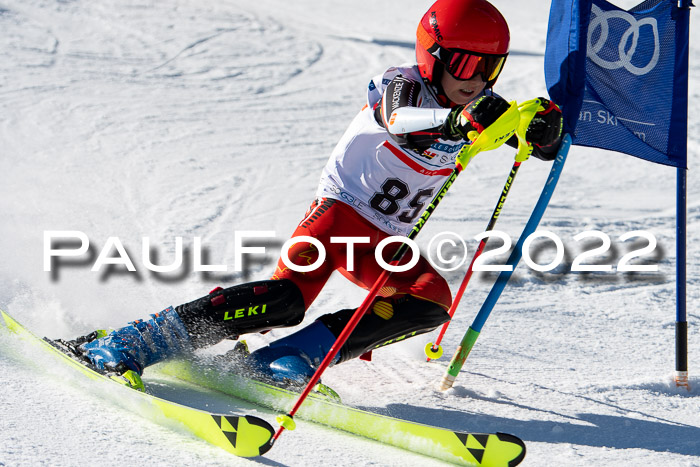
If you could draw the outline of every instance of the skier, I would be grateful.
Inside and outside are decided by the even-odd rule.
[[[357,115],[333,151],[323,171],[314,202],[294,232],[293,237],[310,236],[324,244],[327,258],[317,270],[302,273],[292,270],[280,260],[271,279],[214,290],[206,296],[134,322],[112,333],[94,333],[67,343],[72,350],[99,370],[138,378],[144,368],[165,358],[245,334],[298,325],[333,271],[338,270],[354,283],[369,289],[382,271],[373,256],[378,243],[389,236],[407,235],[426,204],[454,169],[457,153],[474,133],[480,133],[508,109],[509,104],[491,90],[502,71],[509,49],[509,29],[501,13],[485,0],[437,0],[424,15],[417,28],[416,51],[417,63],[390,68],[369,82],[366,105]],[[431,331],[448,320],[452,297],[446,280],[421,256],[416,265],[406,272],[394,272],[335,359],[334,364],[358,357],[376,348],[404,338]],[[315,322],[240,359],[259,376],[271,381],[305,384],[356,310],[345,309],[319,317]],[[544,110],[534,115],[525,136],[534,147],[533,155],[543,160],[553,160],[561,140],[562,118],[558,106],[540,97]],[[320,252],[308,241],[301,239],[289,249],[289,259],[296,265],[314,264]],[[412,119],[411,126],[424,121],[420,131],[399,132],[406,122],[397,110],[408,107],[425,110]],[[445,122],[437,127],[432,123],[433,109],[451,109]],[[352,237],[356,243],[336,243],[332,237]],[[399,244],[384,248],[387,261]],[[346,264],[349,249],[353,253],[354,265]],[[508,144],[518,146],[515,136]]]

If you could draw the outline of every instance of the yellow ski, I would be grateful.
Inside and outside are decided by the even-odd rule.
[[[239,416],[227,414],[214,414],[165,400],[149,394],[132,389],[122,383],[113,380],[109,377],[99,373],[57,349],[47,341],[36,336],[2,310],[0,310],[3,322],[6,328],[31,345],[44,350],[53,357],[57,363],[67,365],[89,379],[107,381],[114,386],[115,391],[124,391],[132,397],[139,398],[144,404],[138,404],[140,414],[156,420],[166,418],[179,423],[194,435],[237,456],[248,457],[260,456],[272,447],[271,439],[274,434],[274,428],[265,420],[252,416]]]
[[[524,442],[513,435],[502,433],[479,433],[457,432],[448,429],[411,422],[358,409],[335,402],[330,398],[311,393],[295,416],[410,451],[455,464],[495,467],[508,467],[517,465],[523,460],[526,451]],[[221,370],[212,365],[190,360],[175,360],[155,366],[156,371],[209,389],[213,389],[256,404],[285,412],[293,405],[298,397],[297,393]]]

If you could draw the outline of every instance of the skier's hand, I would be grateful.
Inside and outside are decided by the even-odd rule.
[[[530,122],[525,135],[526,140],[541,149],[557,149],[562,137],[563,119],[562,113],[558,106],[553,102],[543,97],[539,97],[540,102],[544,109],[535,114]]]
[[[469,133],[476,131],[478,135],[486,128],[492,124],[510,108],[510,104],[501,97],[493,96],[483,96],[476,99],[468,104],[456,107],[451,111],[442,127],[442,131],[445,138],[453,140],[458,140],[463,139],[467,140],[476,138],[469,138]]]

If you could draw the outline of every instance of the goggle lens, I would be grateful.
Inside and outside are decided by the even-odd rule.
[[[480,74],[485,81],[491,81],[496,79],[502,70],[506,57],[497,55],[479,55],[467,52],[452,51],[448,60],[444,61],[447,72],[456,79],[461,80],[468,80]]]

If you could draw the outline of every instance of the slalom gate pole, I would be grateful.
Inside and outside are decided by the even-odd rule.
[[[687,332],[688,328],[686,306],[686,283],[687,279],[686,264],[687,185],[687,168],[677,168],[677,183],[676,206],[677,210],[676,227],[676,315],[675,330],[676,366],[674,378],[677,387],[683,387],[689,390],[687,347]]]
[[[443,324],[438,336],[434,343],[430,342],[425,346],[426,361],[433,359],[438,359],[443,355],[443,350],[440,344],[465,291],[473,273],[473,268],[474,264],[483,251],[485,247],[489,237],[484,237],[480,242],[476,250],[470,263],[465,276],[456,294],[452,304],[448,312],[450,320]],[[485,232],[493,230],[519,168],[522,163],[517,160],[513,165],[498,201],[487,226]]]
[[[676,386],[690,390],[688,370],[688,351],[687,347],[688,333],[687,311],[686,307],[687,267],[687,168],[677,167],[676,200],[676,311],[675,334],[675,353],[676,361],[674,379]],[[677,0],[677,6],[679,10],[684,10],[677,21],[677,27],[681,27],[681,34],[676,31],[676,47],[682,47],[683,52],[679,61],[683,62],[683,68],[688,69],[689,30],[690,8],[694,6],[692,0]],[[687,75],[681,81],[685,87],[686,99],[684,112],[686,120],[685,131],[687,135]],[[686,143],[684,158],[687,162],[687,145]]]
[[[516,131],[520,121],[520,113],[517,105],[514,101],[508,110],[491,125],[479,134],[475,132],[469,136],[474,142],[470,145],[465,145],[457,155],[456,166],[452,173],[441,187],[410,232],[407,238],[412,241],[418,234],[435,209],[459,175],[467,165],[479,152],[494,149],[500,146]],[[273,444],[285,429],[293,430],[295,426],[293,417],[320,379],[321,375],[330,365],[361,319],[368,311],[379,291],[386,283],[392,273],[389,269],[385,269],[373,285],[365,299],[355,312],[299,396],[290,412],[285,415],[278,416],[277,420],[280,425],[272,440]],[[410,247],[405,241],[395,253],[389,264],[396,267]]]
[[[484,232],[493,230],[521,164],[529,158],[533,150],[532,145],[526,141],[525,136],[529,123],[537,111],[545,110],[538,99],[523,102],[519,107],[521,118],[521,122],[516,133],[518,137],[518,149],[515,160],[495,208]],[[450,320],[443,324],[438,336],[434,343],[429,342],[424,349],[428,362],[432,359],[438,359],[444,354],[440,343],[454,315],[473,273],[474,264],[485,248],[489,237],[485,237],[480,242],[467,270],[466,274],[456,294],[449,311]]]
[[[498,278],[473,322],[464,335],[440,383],[439,388],[445,390],[451,388],[480,333],[482,328],[515,269],[522,256],[522,248],[525,241],[537,228],[548,205],[561,173],[572,142],[571,135],[565,134],[552,168],[536,205],[517,243],[506,264],[511,268],[500,273]]]

